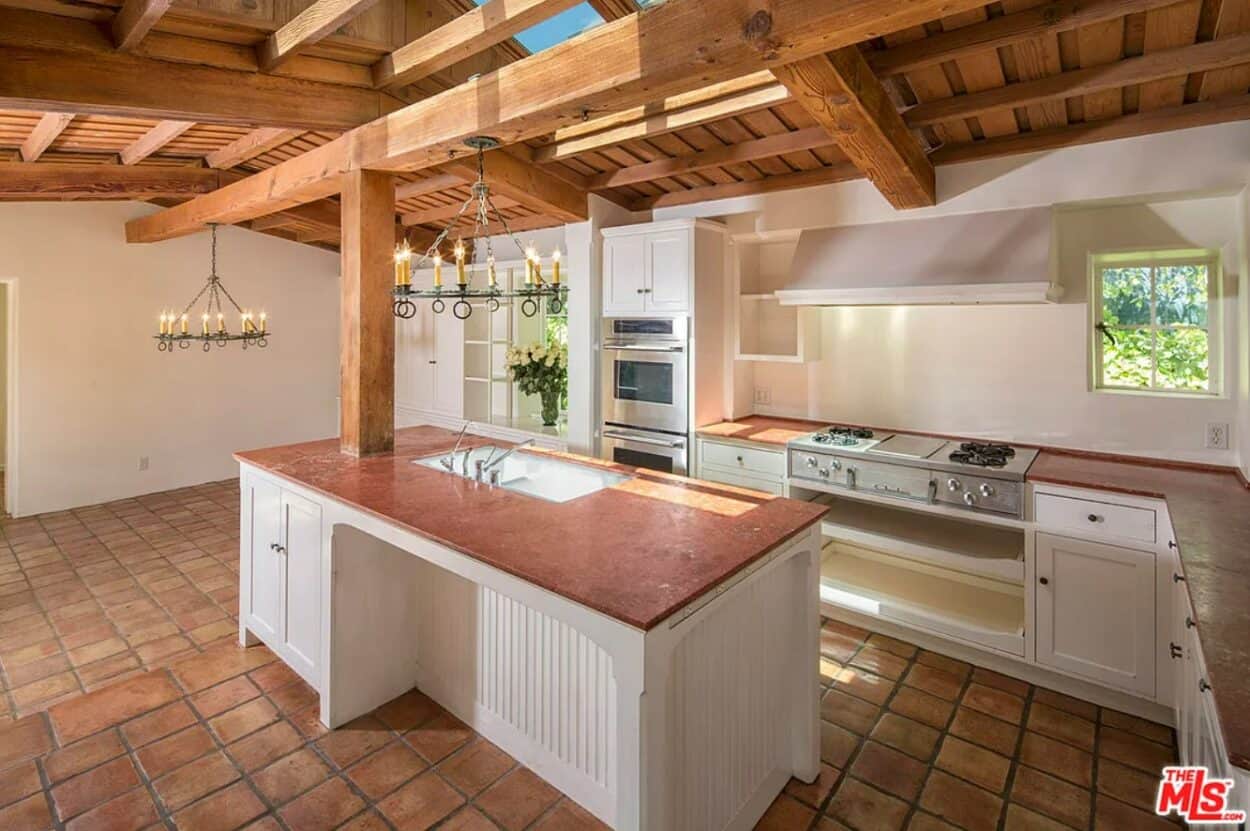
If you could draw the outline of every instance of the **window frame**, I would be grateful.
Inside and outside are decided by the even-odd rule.
[[[1222,275],[1220,251],[1211,249],[1171,249],[1149,250],[1134,249],[1126,251],[1104,251],[1089,254],[1089,342],[1090,368],[1089,381],[1091,390],[1105,393],[1175,397],[1219,398],[1223,396],[1222,299]],[[1103,369],[1105,337],[1099,327],[1103,322],[1103,290],[1102,271],[1107,268],[1151,268],[1151,324],[1126,327],[1156,332],[1180,327],[1158,324],[1153,269],[1178,265],[1204,265],[1207,269],[1208,280],[1207,295],[1208,389],[1204,390],[1156,387],[1158,366],[1156,357],[1152,355],[1152,387],[1142,387],[1103,383]]]

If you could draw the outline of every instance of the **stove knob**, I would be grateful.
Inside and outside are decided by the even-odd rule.
[[[828,479],[830,475],[829,469],[820,469],[818,472],[821,477],[825,479]]]
[[[963,500],[966,505],[971,506],[975,506],[977,499],[976,495],[973,492],[969,491],[963,494]]]
[[[962,489],[962,485],[958,479],[952,477],[948,479],[947,484],[948,490],[952,492],[956,492]]]
[[[818,464],[818,460],[813,456],[808,456],[805,461],[807,467],[811,468],[815,468]]]
[[[834,459],[830,461],[830,469],[837,471],[842,470],[842,464],[838,459]]]
[[[991,485],[987,483],[980,484],[979,490],[981,495],[988,498],[994,495],[995,491]]]

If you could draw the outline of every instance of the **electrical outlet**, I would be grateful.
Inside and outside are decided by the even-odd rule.
[[[1206,425],[1206,431],[1205,446],[1210,449],[1218,449],[1225,450],[1229,449],[1229,424],[1213,422]]]
[[[765,405],[771,405],[771,390],[768,388],[756,388],[754,394],[754,400],[756,404]]]
[[[145,471],[149,469],[150,464],[150,460],[148,456],[140,456],[138,462],[138,471]]]

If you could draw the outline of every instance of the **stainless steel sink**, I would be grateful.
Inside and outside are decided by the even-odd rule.
[[[629,480],[630,476],[550,457],[543,454],[516,452],[499,461],[499,457],[510,449],[491,445],[474,448],[417,460],[413,463],[472,480],[478,479],[478,463],[488,464],[493,456],[496,463],[481,478],[484,483],[558,503],[568,502]]]

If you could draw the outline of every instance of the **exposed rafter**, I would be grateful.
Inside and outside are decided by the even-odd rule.
[[[125,51],[134,50],[170,7],[172,0],[126,0],[114,18],[111,27],[114,43],[117,49]]]
[[[888,49],[867,53],[866,59],[876,74],[881,78],[913,71],[981,53],[1034,37],[1062,32],[1148,10],[1174,4],[1177,0],[1055,0],[1046,4],[994,18],[988,21],[946,31]]]
[[[582,0],[491,0],[462,14],[435,30],[401,47],[385,57],[373,67],[374,86],[380,88],[410,84],[505,41],[522,31],[555,14],[577,5]]]
[[[551,48],[395,112],[313,150],[211,194],[127,224],[130,241],[155,241],[194,232],[208,222],[236,222],[338,192],[343,175],[355,169],[411,170],[440,165],[470,136],[487,134],[511,144],[551,132],[578,120],[587,109],[640,106],[648,102],[857,43],[881,31],[918,25],[933,17],[979,7],[980,0],[917,0],[903,5],[893,0],[791,0],[765,8],[735,0],[701,0],[697,3],[672,2],[605,24]],[[645,44],[647,60],[639,60],[640,44]]]
[[[462,210],[463,202],[458,201],[452,203],[403,214],[400,219],[402,225],[409,226],[444,223],[457,215]],[[517,206],[519,202],[504,196],[491,196],[495,207],[501,210]],[[470,205],[468,215],[474,215],[474,206]]]
[[[168,196],[186,196],[207,193],[218,188],[221,183],[218,172],[199,168],[155,166],[130,166],[99,164],[84,165],[80,164],[0,162],[0,198],[42,198],[138,199]]]
[[[518,159],[505,151],[497,150],[486,154],[483,159],[483,175],[492,192],[528,206],[544,214],[563,220],[573,222],[585,220],[588,216],[587,193],[532,165]],[[442,165],[448,172],[461,177],[465,183],[474,181],[478,174],[476,159],[470,156],[464,156]]]
[[[991,111],[1025,106],[1042,101],[1066,98],[1199,72],[1250,64],[1250,33],[1156,52],[1097,67],[1075,70],[1037,80],[1018,83],[970,94],[922,103],[906,111],[904,117],[907,124],[916,127],[975,116]]]
[[[917,140],[907,128],[880,82],[864,60],[858,48],[852,46],[776,68],[774,72],[803,108],[820,124],[826,128],[848,158],[870,179],[893,206],[900,210],[936,204],[936,187],[934,170]]]
[[[45,113],[22,144],[19,151],[22,159],[27,162],[35,162],[60,135],[73,119],[75,114],[69,113]]]
[[[258,59],[261,69],[271,71],[294,56],[301,50],[320,41],[351,20],[376,4],[379,0],[317,0],[266,38],[258,48]]]
[[[195,126],[195,122],[166,120],[157,124],[141,137],[125,148],[118,154],[123,165],[134,165],[157,152],[191,128]]]
[[[755,180],[712,185],[688,190],[670,192],[637,200],[630,206],[635,212],[720,199],[733,198],[828,184],[863,178],[863,174],[852,163],[841,163],[835,165]]]
[[[396,202],[464,185],[463,175],[443,174],[436,174],[416,181],[397,183],[396,190]]]
[[[372,90],[180,62],[160,60],[115,51],[109,37],[91,22],[0,7],[0,47],[4,47],[0,68],[0,108],[38,111],[59,110],[125,117],[343,131],[370,122],[398,104],[391,98]]]
[[[639,6],[636,0],[588,0],[590,6],[606,20],[614,20],[639,11]]]
[[[217,169],[229,169],[287,143],[302,135],[303,131],[278,128],[260,128],[205,156],[205,162],[209,167]]]

